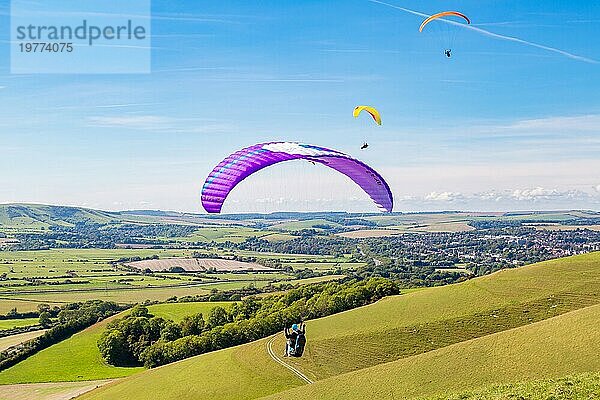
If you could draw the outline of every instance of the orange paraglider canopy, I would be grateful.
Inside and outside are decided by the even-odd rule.
[[[444,11],[446,12],[441,12],[433,15],[427,18],[421,25],[418,32],[422,32],[425,26],[434,20],[448,16],[456,16],[462,18],[469,24],[471,23],[470,19],[465,15],[459,12],[455,11]]]

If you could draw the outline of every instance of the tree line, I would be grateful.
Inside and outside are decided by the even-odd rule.
[[[263,298],[250,297],[236,303],[229,309],[217,306],[210,311],[208,315],[198,314],[187,316],[179,323],[151,315],[144,306],[136,306],[127,317],[111,322],[98,341],[100,352],[108,363],[119,366],[143,365],[149,368],[155,367],[197,355],[261,339],[282,330],[293,323],[306,319],[318,318],[372,303],[384,297],[400,293],[398,284],[383,278],[371,278],[364,280],[349,280],[345,282],[331,282],[304,286],[293,289],[283,294],[276,294]]]
[[[57,316],[58,322],[51,328],[42,335],[23,343],[0,352],[0,371],[8,368],[36,353],[48,347],[61,341],[103,319],[119,312],[126,308],[113,302],[106,302],[98,300],[93,300],[82,303],[73,303],[63,306]],[[50,311],[42,311],[40,314],[40,324],[49,323]]]

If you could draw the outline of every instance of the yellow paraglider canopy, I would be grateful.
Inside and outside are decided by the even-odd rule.
[[[466,20],[467,24],[471,23],[470,19],[465,15],[459,12],[455,11],[444,11],[446,12],[441,12],[433,15],[427,18],[421,25],[418,32],[422,32],[425,26],[434,20],[448,16],[456,16],[462,18]]]
[[[380,114],[378,110],[373,107],[369,106],[363,106],[358,106],[354,109],[353,114],[354,118],[358,118],[358,117],[362,111],[366,111],[367,112],[371,115],[373,119],[378,125],[382,125],[382,122]]]

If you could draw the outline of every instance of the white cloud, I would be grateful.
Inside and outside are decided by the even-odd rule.
[[[93,116],[88,118],[88,122],[89,126],[105,128],[118,128],[147,131],[177,133],[220,133],[232,131],[235,127],[228,124],[198,119],[176,118],[153,115],[123,115],[119,116]]]
[[[433,192],[420,196],[406,196],[399,198],[395,198],[396,211],[445,211],[449,210],[488,211],[533,210],[576,209],[594,209],[600,206],[600,189],[596,192],[586,192],[581,190],[569,189],[546,188],[539,186],[468,193],[448,191]]]
[[[423,199],[427,201],[444,202],[453,202],[462,200],[466,197],[462,194],[457,192],[447,192],[449,191],[439,193],[434,191],[428,194]]]
[[[535,131],[579,131],[577,132],[586,131],[600,132],[600,115],[590,114],[592,115],[570,116],[558,116],[535,119],[529,119],[521,120],[509,125],[505,126],[504,129]]]
[[[585,200],[594,197],[594,195],[580,190],[568,190],[550,189],[539,187],[510,189],[501,191],[489,191],[478,193],[465,194],[458,192],[432,192],[420,198],[421,201],[428,201],[452,203],[459,201],[466,202],[479,201],[496,203],[504,201],[523,202],[535,203],[542,201],[562,201]]]
[[[157,130],[169,123],[169,119],[161,116],[145,115],[140,116],[103,116],[89,117],[89,121],[92,126],[107,127],[114,127],[141,130]]]
[[[600,184],[594,187],[594,188],[596,191],[600,193]]]
[[[561,195],[559,191],[550,189],[545,189],[541,187],[526,189],[516,189],[512,192],[511,197],[516,200],[521,201],[535,201],[541,199],[547,200],[558,197]]]

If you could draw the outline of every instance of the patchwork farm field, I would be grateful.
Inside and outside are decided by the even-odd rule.
[[[183,249],[121,249],[58,249],[35,251],[0,251],[0,275],[5,276],[0,281],[0,313],[5,314],[16,308],[18,312],[35,311],[40,304],[49,304],[53,305],[97,299],[122,303],[150,301],[164,301],[172,297],[206,295],[215,290],[232,290],[251,286],[260,288],[273,283],[295,280],[294,276],[256,263],[249,263],[227,259],[190,258],[192,251]],[[363,264],[349,262],[349,258],[240,251],[235,253],[245,257],[255,257],[268,260],[275,259],[280,260],[283,267],[307,268],[325,272],[337,269],[355,268]],[[189,270],[189,273],[162,272],[177,267]],[[158,259],[143,259],[157,256]],[[223,255],[231,258],[231,253]],[[140,261],[127,261],[135,259]]]
[[[188,272],[231,272],[235,271],[242,272],[273,272],[277,270],[254,263],[242,262],[233,260],[201,258],[164,258],[155,260],[146,260],[126,263],[127,266],[140,270],[163,271],[167,271],[172,268],[180,268]]]

